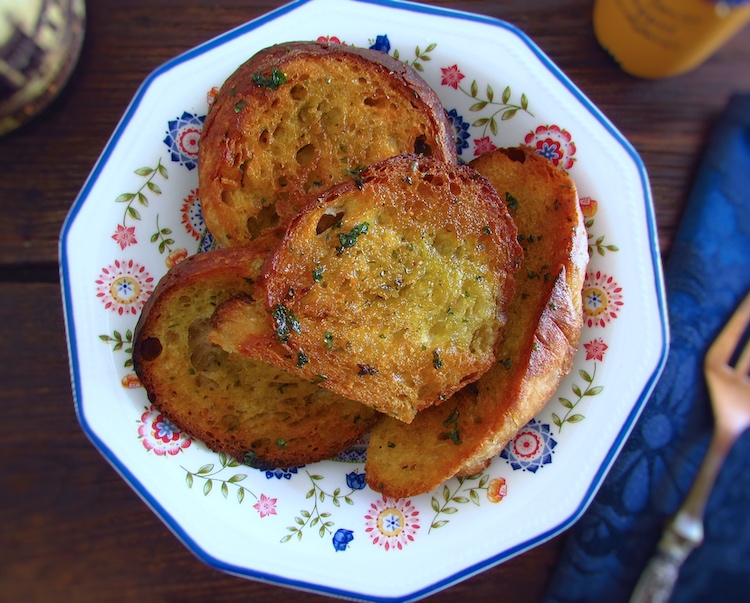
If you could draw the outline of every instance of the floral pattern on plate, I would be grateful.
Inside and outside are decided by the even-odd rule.
[[[460,560],[471,558],[472,573],[538,541],[539,535],[561,531],[581,509],[541,526],[532,525],[540,515],[526,511],[539,498],[529,494],[554,485],[568,503],[592,483],[580,484],[581,466],[570,453],[582,439],[597,449],[596,466],[603,466],[608,454],[600,442],[615,442],[632,420],[632,409],[643,402],[643,387],[623,398],[621,390],[633,382],[633,373],[607,370],[632,349],[628,327],[650,323],[663,339],[665,319],[654,261],[649,197],[640,162],[623,141],[531,43],[513,28],[428,7],[321,0],[305,0],[262,21],[264,28],[282,26],[285,35],[372,47],[413,66],[436,91],[446,108],[461,162],[495,147],[529,144],[576,179],[589,238],[590,263],[586,281],[585,324],[575,366],[545,409],[479,475],[453,478],[434,491],[411,499],[389,500],[365,486],[366,440],[334,460],[301,467],[255,471],[176,430],[150,403],[132,368],[132,341],[138,315],[162,274],[189,255],[216,247],[203,222],[196,166],[200,130],[220,84],[251,49],[260,50],[252,23],[172,62],[149,78],[83,190],[63,230],[61,263],[77,406],[83,426],[96,445],[203,560],[236,573],[353,598],[378,596],[384,600],[419,598],[468,575]],[[501,529],[484,557],[475,557],[475,544],[436,565],[430,556],[465,539],[474,544],[499,523],[519,523],[518,540],[505,542]],[[237,538],[243,546],[227,548],[227,558],[217,559],[208,552],[224,529],[226,538]],[[653,378],[664,358],[665,343],[650,346],[652,359],[638,377]],[[629,222],[621,207],[633,200],[646,214]],[[361,567],[402,574],[398,581],[386,581]],[[483,47],[482,61],[473,58],[464,39],[474,40]],[[425,25],[432,18],[451,23],[454,34]],[[333,567],[337,576],[320,579],[310,568]],[[628,185],[617,199],[609,185],[612,178]],[[355,575],[360,593],[339,577]],[[107,395],[90,395],[91,380]],[[603,148],[615,158],[602,168]],[[407,25],[401,24],[404,13],[419,16]],[[600,434],[612,425],[617,429],[603,440]],[[359,17],[340,17],[342,6]],[[648,295],[655,283],[656,310]],[[248,558],[250,550],[263,550],[263,556]],[[646,343],[641,335],[636,343],[641,354]]]
[[[346,491],[339,487],[329,491],[324,486],[325,476],[304,470],[311,487],[305,497],[311,504],[298,511],[281,542],[300,540],[307,531],[332,539],[336,551],[346,551],[360,530],[370,536],[371,543],[386,550],[401,550],[419,534],[420,516],[428,513],[417,500],[393,501],[377,497],[361,526],[336,527],[334,513],[341,503],[353,505],[352,496],[364,489],[369,496],[375,495],[366,488],[363,471],[346,473]],[[448,110],[459,155],[467,150],[475,156],[497,147],[493,141],[506,121],[520,117],[533,119],[526,93],[521,93],[513,103],[513,87],[506,83],[497,99],[492,82],[480,85],[475,77],[465,86],[468,70],[453,64],[439,68],[441,85],[471,102],[472,123],[466,122],[455,107]],[[189,255],[186,248],[177,245],[171,228],[160,224],[160,214],[150,202],[149,195],[162,196],[170,175],[161,158],[151,167],[139,167],[132,172],[144,181],[133,180],[135,192],[121,193],[114,201],[125,204],[122,222],[115,225],[114,238],[121,250],[141,244],[135,229],[153,214],[153,228],[146,240],[156,246],[160,255],[166,254],[165,264],[168,269]],[[442,487],[440,495],[431,495],[429,509],[435,514],[425,534],[448,525],[453,513],[479,505],[483,498],[495,504],[508,495],[507,478],[484,471],[476,476],[455,478]],[[136,316],[153,290],[154,279],[138,263],[115,260],[97,279],[97,293],[107,309]],[[230,488],[235,488],[238,503],[248,494],[261,517],[276,515],[284,494],[256,494],[241,483],[249,474],[240,472],[223,479],[220,473],[240,466],[238,462],[219,455],[218,467],[210,462],[193,471],[186,469],[188,487],[201,480],[204,495],[208,495],[216,483],[227,500]],[[500,454],[512,471],[535,472],[551,462],[558,442],[551,434],[550,425],[532,420]],[[603,326],[615,319],[623,304],[621,289],[612,278],[597,271],[588,275],[584,295],[584,311],[588,327]],[[205,117],[184,111],[179,119],[167,121],[169,135],[163,140],[169,149],[170,159],[192,171],[197,154],[197,144]],[[576,147],[568,130],[554,125],[536,127],[517,144],[532,144],[538,152],[563,169],[574,167]],[[172,197],[180,200],[177,211],[164,209],[192,241],[199,241],[198,251],[204,251],[202,242],[206,234],[197,186],[181,192],[169,190]],[[573,398],[559,397],[558,402],[567,410],[563,413],[552,412],[551,420],[561,433],[563,425],[581,422],[586,416],[574,411],[585,400],[602,392],[604,386],[594,385],[596,362],[591,373],[581,368],[578,375],[585,385],[572,384]],[[172,455],[190,445],[168,448],[164,437],[177,437],[178,431],[162,419],[162,435],[146,437],[143,422],[137,431],[147,450]],[[411,64],[422,72],[431,67],[431,54],[438,46],[433,42],[423,50],[416,46]],[[599,204],[587,196],[581,202],[590,229]],[[100,336],[101,341],[113,344],[113,351],[128,350],[118,333]],[[265,471],[266,478],[289,479],[297,474],[298,468]],[[366,445],[341,455],[342,460],[365,461]],[[388,35],[378,35],[369,46],[385,51],[391,48]],[[601,362],[607,345],[601,337],[586,345],[597,346],[596,359]],[[137,378],[133,373],[123,378],[123,387],[137,387]],[[600,236],[595,250],[618,251],[614,245],[603,246]],[[208,105],[216,96],[216,87],[206,94]],[[322,36],[318,38],[341,43],[337,36]],[[132,330],[127,330],[128,344],[132,344]]]

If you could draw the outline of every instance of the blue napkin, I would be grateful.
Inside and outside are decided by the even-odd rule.
[[[559,561],[544,599],[544,603],[627,602],[662,533],[662,528],[684,499],[708,446],[714,420],[702,371],[704,355],[711,343],[750,288],[750,94],[733,95],[714,129],[664,271],[671,333],[670,349],[665,369],[635,428],[587,512],[569,531]],[[729,603],[750,600],[750,432],[746,432],[731,452],[714,487],[705,515],[705,542],[685,561],[671,603],[718,601]]]

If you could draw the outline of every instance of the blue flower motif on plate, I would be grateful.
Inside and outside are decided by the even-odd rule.
[[[370,49],[376,50],[387,53],[389,52],[391,47],[390,42],[387,35],[377,35],[376,40],[374,44],[370,46]]]
[[[340,528],[335,533],[332,539],[333,544],[334,548],[337,552],[346,550],[349,544],[354,538],[352,530]]]
[[[266,478],[270,480],[274,478],[281,480],[282,479],[290,479],[293,475],[298,473],[299,467],[293,467],[285,469],[278,468],[264,471]]]
[[[169,147],[172,161],[182,164],[189,170],[194,169],[197,165],[199,140],[205,117],[183,112],[182,116],[168,122],[168,132],[163,142]]]
[[[500,454],[501,458],[505,458],[514,470],[522,470],[534,473],[544,465],[552,462],[552,454],[557,442],[552,438],[549,425],[538,422],[533,418],[515,437]]]
[[[462,116],[458,114],[456,109],[451,109],[447,114],[453,128],[453,136],[458,155],[461,155],[463,150],[469,147],[468,139],[470,138],[469,130],[470,124],[464,121]]]
[[[366,483],[365,474],[356,472],[351,472],[346,475],[346,482],[347,486],[354,490],[361,490],[365,488]]]

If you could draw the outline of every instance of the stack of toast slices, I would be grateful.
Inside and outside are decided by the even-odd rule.
[[[365,472],[368,485],[387,496],[406,497],[427,492],[453,476],[477,474],[547,402],[572,366],[582,327],[581,291],[588,259],[587,238],[574,183],[566,173],[528,147],[494,149],[466,165],[458,164],[452,127],[437,96],[413,69],[382,52],[323,42],[291,42],[264,49],[238,68],[222,86],[206,118],[200,144],[199,192],[206,225],[220,246],[177,264],[162,278],[141,314],[134,336],[133,365],[150,399],[173,423],[211,447],[256,468],[291,467],[335,457],[369,434]]]

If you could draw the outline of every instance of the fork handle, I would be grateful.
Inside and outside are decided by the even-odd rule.
[[[672,520],[665,529],[656,551],[643,572],[630,599],[630,603],[666,603],[669,599],[679,576],[681,566],[692,551],[703,542],[703,514],[714,483],[726,456],[736,437],[735,432],[721,424],[717,424],[706,454],[697,475],[683,504]]]
[[[656,551],[642,574],[630,599],[630,603],[666,603],[670,598],[678,578],[681,566],[692,551],[700,542],[680,536],[670,525],[663,534]]]

